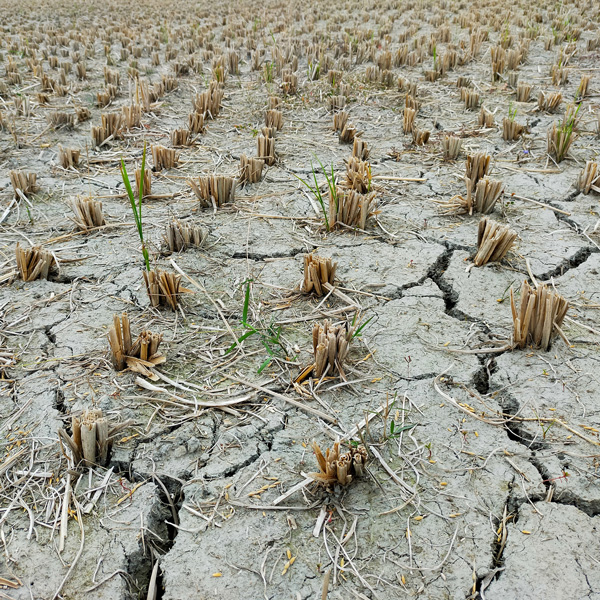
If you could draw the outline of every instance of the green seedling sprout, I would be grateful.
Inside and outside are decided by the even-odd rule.
[[[144,241],[142,222],[142,204],[144,183],[146,152],[146,142],[144,142],[139,190],[139,194],[138,205],[136,206],[135,196],[131,186],[123,158],[121,158],[121,174],[131,206],[133,212],[136,225],[142,246],[142,253],[144,258],[147,271],[150,271],[149,254]]]

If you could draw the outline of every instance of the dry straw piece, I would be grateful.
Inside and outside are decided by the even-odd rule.
[[[442,138],[442,146],[443,150],[444,160],[454,160],[459,156],[462,144],[462,139],[456,136],[452,135],[447,135]]]
[[[275,139],[272,137],[267,137],[263,135],[259,135],[257,138],[257,146],[258,158],[264,161],[267,165],[272,166],[275,162],[275,149],[274,151]]]
[[[312,447],[319,466],[320,472],[309,474],[314,480],[328,487],[338,484],[344,486],[352,482],[355,478],[363,475],[368,458],[368,454],[366,449],[362,444],[355,447],[351,446],[347,452],[340,454],[340,442],[336,441],[331,449],[327,449],[324,456],[318,444],[313,442]]]
[[[598,169],[598,165],[596,162],[588,161],[578,177],[577,184],[577,190],[584,194],[589,194],[591,190],[593,190],[600,193],[600,173]]]
[[[22,248],[18,242],[15,251],[18,271],[22,280],[27,282],[35,280],[39,278],[47,280],[51,269],[56,263],[53,254],[45,250],[40,246],[34,246],[30,248]]]
[[[248,157],[243,153],[240,157],[240,164],[239,181],[241,182],[256,183],[260,181],[262,176],[262,172],[265,163],[264,160],[258,158]]]
[[[371,191],[371,165],[368,163],[352,156],[347,163],[347,184],[351,189],[355,190],[361,194],[363,194]]]
[[[80,155],[81,153],[79,149],[63,148],[59,143],[59,161],[62,167],[66,169],[72,168],[76,167],[79,163]]]
[[[352,339],[354,330],[348,324],[340,325],[332,325],[327,319],[321,324],[315,324],[313,327],[313,349],[315,360],[313,368],[313,374],[318,379],[326,375],[333,376],[343,371],[342,370],[343,363],[349,352],[349,345]]]
[[[265,125],[268,127],[273,128],[277,130],[281,130],[283,126],[283,116],[281,111],[275,109],[271,109],[266,111],[265,116]]]
[[[179,153],[175,149],[169,148],[159,145],[154,145],[152,148],[152,154],[155,172],[164,169],[169,169],[177,166],[179,159]]]
[[[169,307],[176,311],[180,298],[180,294],[191,291],[180,286],[182,276],[157,269],[154,271],[143,271],[144,280],[151,306],[156,307],[160,305]]]
[[[9,172],[9,176],[16,198],[19,198],[20,193],[26,196],[30,195],[38,190],[37,181],[37,175],[34,173],[25,173],[21,171],[10,170]]]
[[[54,129],[58,129],[63,128],[70,129],[74,127],[75,121],[75,114],[55,111],[50,114],[48,118],[49,125]]]
[[[472,191],[470,180],[467,180],[467,198],[466,209],[469,214],[473,214],[473,212],[477,212],[485,214],[492,212],[497,201],[503,192],[503,185],[501,181],[488,179],[487,176],[477,182],[474,197]]]
[[[467,155],[465,178],[471,182],[472,187],[475,187],[478,181],[488,173],[491,159],[491,156],[484,153],[478,153],[474,155]]]
[[[163,238],[170,252],[180,252],[190,247],[199,247],[204,244],[208,236],[208,231],[198,226],[189,225],[174,218],[167,226]]]
[[[218,115],[221,109],[221,104],[224,96],[224,92],[221,84],[213,80],[209,85],[209,89],[195,96],[192,102],[194,111],[204,116],[204,118],[208,118],[215,119]]]
[[[118,424],[111,427],[108,421],[104,416],[101,409],[89,409],[82,412],[81,417],[73,416],[71,421],[72,429],[72,437],[62,428],[58,430],[59,442],[64,444],[70,449],[74,468],[83,467],[107,466],[109,459],[113,440],[117,433],[130,425],[129,421]]]
[[[199,177],[197,183],[192,179],[186,180],[201,203],[203,207],[207,208],[212,206],[219,207],[226,203],[234,201],[236,182],[234,178],[227,176],[212,175],[210,176]]]
[[[366,226],[367,219],[373,212],[375,201],[375,193],[361,194],[353,190],[344,190],[338,187],[335,192],[335,196],[329,190],[329,201],[328,222],[330,229],[333,229],[338,223],[364,230]]]
[[[75,215],[75,222],[79,230],[84,231],[105,225],[105,221],[102,208],[102,202],[88,198],[84,199],[78,198],[70,202],[70,205]]]
[[[331,258],[326,258],[313,254],[304,255],[304,278],[302,288],[303,293],[312,293],[318,296],[322,296],[325,291],[329,291],[334,282],[337,266],[337,262],[332,262]]]
[[[136,340],[132,342],[130,323],[127,313],[123,312],[121,316],[113,315],[113,323],[108,334],[111,356],[114,367],[118,372],[128,368],[134,372],[141,374],[155,381],[158,380],[158,376],[151,371],[152,368],[165,362],[166,358],[157,351],[163,338],[161,334],[155,334],[146,330],[142,331]]]
[[[479,222],[477,243],[478,249],[473,261],[475,266],[479,267],[491,262],[498,262],[502,260],[510,249],[517,235],[513,230],[506,226],[496,222],[484,216]]]
[[[521,290],[520,308],[517,312],[512,286],[510,292],[513,321],[513,345],[522,349],[528,344],[543,350],[548,350],[553,334],[558,333],[563,340],[567,341],[560,328],[570,305],[567,300],[557,293],[553,291],[545,284],[540,285],[534,289],[524,280]]]

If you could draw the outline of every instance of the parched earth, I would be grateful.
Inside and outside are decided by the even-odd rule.
[[[0,54],[0,435],[0,599],[285,599],[600,599],[600,178],[586,191],[578,181],[587,161],[597,164],[600,147],[600,8],[593,3],[358,2],[226,3],[4,2]],[[334,132],[331,105],[337,95],[368,152],[372,209],[364,229],[350,223],[328,230],[314,185],[328,204],[328,178],[334,173],[341,195],[353,147]],[[489,179],[500,181],[503,191],[489,217],[514,230],[518,237],[503,261],[473,267],[481,214],[464,212],[466,156],[490,155]],[[561,294],[570,306],[548,349],[514,345],[511,288],[517,307],[523,280]],[[151,306],[144,282],[142,247],[120,171],[122,158],[131,178],[141,164],[145,146],[152,187],[142,206],[143,234],[152,267],[180,275],[184,292],[177,310]],[[187,181],[214,174],[239,178],[241,155],[256,156],[267,109],[280,109],[284,126],[274,134],[275,161],[255,184],[237,182],[233,201],[205,209]],[[107,337],[115,315],[128,314],[134,338],[145,329],[162,336],[163,363],[153,368],[156,380],[114,366]],[[120,424],[105,464],[78,464],[59,430],[73,436],[73,417],[100,408],[112,428]],[[329,449],[338,438],[344,448],[365,445],[370,457],[364,474],[345,485],[320,486],[309,474],[319,471],[312,444]],[[342,370],[320,378],[303,371],[313,363],[313,326],[326,320],[355,331]],[[171,131],[187,128],[195,97],[210,88],[224,91],[219,112],[180,149],[176,167],[158,169],[151,148],[173,147]],[[335,285],[321,297],[303,293],[304,259],[311,252],[337,263]],[[55,264],[47,279],[22,280],[15,258],[16,247],[42,246]],[[203,245],[170,253],[162,236],[173,218],[207,233]],[[105,114],[116,114],[139,106],[140,124],[120,126],[98,147],[89,132]],[[78,198],[101,201],[105,224],[83,231],[76,226],[70,203]],[[417,101],[415,128],[430,135],[424,146],[405,131],[405,105]],[[554,123],[571,141],[563,161],[547,142]],[[37,190],[15,189],[9,172],[35,173]],[[518,140],[504,140],[504,118],[525,126]],[[462,142],[458,158],[444,157],[445,138],[451,134]],[[65,149],[80,150],[78,164],[65,167],[60,160]],[[554,110],[537,97],[557,95]],[[482,107],[493,121],[481,127]]]

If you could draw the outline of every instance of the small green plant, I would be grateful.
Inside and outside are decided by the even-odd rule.
[[[271,362],[275,355],[275,346],[283,347],[280,339],[281,333],[281,326],[275,328],[272,324],[266,327],[259,329],[248,322],[248,316],[250,297],[250,287],[253,280],[248,278],[242,285],[246,285],[241,324],[246,331],[226,350],[226,354],[230,352],[243,341],[254,335],[258,336],[267,353],[267,357],[259,367],[256,373],[260,374]]]
[[[274,66],[272,62],[266,62],[263,68],[263,76],[266,84],[267,83],[272,83],[274,78]]]
[[[139,197],[137,207],[134,193],[132,189],[123,158],[121,158],[121,174],[131,206],[133,212],[136,225],[142,246],[142,251],[147,271],[150,271],[149,254],[144,241],[142,222],[142,205],[144,181],[146,156],[146,142],[144,142],[139,190]]]
[[[307,75],[308,81],[314,81],[320,78],[320,61],[314,64],[312,61],[308,63]]]
[[[437,53],[436,46],[434,43],[433,48],[433,70],[436,71],[437,69]]]
[[[375,316],[371,316],[371,317],[361,324],[356,328],[352,335],[352,339],[357,338],[361,336],[363,330],[374,317]],[[360,318],[356,312],[352,322],[352,328],[360,321]]]
[[[317,180],[317,172],[312,161],[311,162],[311,166],[314,183],[314,185],[294,174],[293,175],[309,189],[313,193],[321,208],[325,219],[326,231],[329,232],[330,230],[327,212],[324,199]],[[335,203],[336,211],[337,214],[338,204],[337,190],[336,185],[333,164],[331,166],[331,173],[329,174],[327,170],[316,156],[314,155],[321,169],[326,178],[330,194],[330,202],[332,199]]]
[[[575,110],[572,105],[568,107],[562,120],[557,128],[556,122],[548,133],[548,152],[556,157],[557,162],[561,162],[567,155],[574,138],[573,131],[577,121],[578,113],[582,104],[578,104]]]
[[[512,102],[510,102],[509,105],[509,119],[512,121],[514,121],[517,113],[517,109],[516,106],[513,110],[512,106]]]

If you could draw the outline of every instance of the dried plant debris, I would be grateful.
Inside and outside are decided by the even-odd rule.
[[[585,166],[578,177],[577,184],[577,190],[584,194],[589,194],[591,190],[600,193],[600,172],[598,169],[598,163],[591,161],[587,161]]]
[[[482,106],[479,113],[478,119],[478,123],[479,127],[489,129],[494,127],[494,115]]]
[[[39,189],[37,185],[37,175],[34,173],[25,173],[21,171],[9,171],[9,176],[16,198],[18,198],[20,194],[27,196],[31,195]]]
[[[143,195],[145,197],[150,197],[152,194],[152,173],[150,169],[146,168],[144,170]],[[142,172],[141,168],[135,170],[135,194],[138,199],[139,195],[141,180]]]
[[[368,159],[369,155],[369,150],[366,142],[359,138],[355,138],[353,143],[353,147],[352,156],[359,159],[364,161]]]
[[[361,230],[365,229],[368,217],[373,214],[375,207],[375,193],[361,194],[353,190],[347,190],[337,187],[334,195],[330,188],[329,195],[329,203],[328,220],[329,226],[332,230],[337,224],[342,224],[352,227],[356,227]]]
[[[71,436],[61,427],[58,432],[59,436],[59,442],[67,447],[71,453],[73,468],[101,466],[107,466],[113,441],[117,433],[131,425],[130,421],[111,426],[101,409],[89,409],[83,411],[80,416],[73,416],[71,420],[72,435]]]
[[[265,126],[276,129],[278,131],[282,129],[283,125],[283,116],[281,111],[274,109],[268,109],[265,114]]]
[[[184,223],[174,218],[167,226],[163,238],[170,252],[180,252],[191,247],[199,247],[203,246],[208,236],[208,231],[202,227]]]
[[[191,146],[192,140],[191,133],[189,129],[185,129],[176,129],[171,132],[171,142],[174,147],[182,147]]]
[[[328,258],[321,257],[315,254],[308,254],[304,256],[304,277],[302,287],[303,293],[311,293],[321,297],[325,292],[330,290],[334,283],[337,263]]]
[[[517,237],[517,233],[507,226],[496,222],[484,216],[479,222],[477,243],[478,249],[473,261],[475,266],[479,267],[491,262],[499,262],[505,257]]]
[[[371,171],[371,165],[367,162],[354,157],[351,157],[348,162],[347,167],[347,184],[349,188],[355,190],[361,194],[363,194],[371,191],[372,178]]]
[[[468,155],[466,161],[466,170],[465,175],[466,179],[470,180],[472,187],[474,188],[479,180],[488,174],[491,158],[491,156],[484,153],[478,153],[474,155]]]
[[[362,445],[350,445],[346,452],[340,454],[340,442],[336,441],[331,449],[327,449],[324,456],[318,444],[313,442],[313,449],[320,471],[316,473],[309,474],[314,480],[329,488],[338,484],[342,486],[346,486],[358,477],[363,476],[368,459],[368,454],[366,448]]]
[[[447,135],[442,138],[442,145],[444,160],[454,160],[459,156],[462,145],[462,141],[459,137],[452,135]]]
[[[75,215],[75,222],[79,230],[85,231],[105,225],[105,220],[103,214],[102,202],[88,198],[78,198],[71,201],[70,205]]]
[[[114,315],[113,322],[108,334],[112,360],[115,370],[120,371],[128,368],[134,372],[141,374],[155,381],[159,378],[151,369],[156,366],[165,362],[166,358],[158,351],[162,338],[162,334],[154,334],[147,330],[142,331],[134,342],[132,341],[130,323],[128,315],[125,311],[121,316]]]
[[[179,153],[175,149],[169,148],[159,145],[155,145],[151,147],[155,173],[164,169],[168,169],[177,167],[179,159]]]
[[[407,107],[404,109],[403,120],[403,130],[405,134],[409,134],[413,132],[415,118],[416,114],[416,110],[412,108]]]
[[[59,144],[59,161],[62,167],[66,169],[72,169],[78,166],[80,158],[81,153],[79,149],[64,148]]]
[[[340,325],[332,325],[327,319],[321,324],[315,324],[313,328],[313,349],[315,360],[313,368],[313,374],[318,379],[326,375],[333,376],[343,372],[343,364],[349,352],[349,345],[353,337],[354,332],[354,328],[347,323]]]
[[[426,145],[429,140],[430,135],[430,131],[426,130],[422,130],[418,128],[413,126],[412,135],[413,144],[419,146]]]
[[[525,280],[521,288],[520,307],[517,312],[512,286],[510,292],[513,321],[513,342],[516,347],[523,348],[528,345],[545,350],[549,349],[552,337],[557,333],[568,343],[560,328],[570,305],[567,300],[543,283],[536,288],[532,288]]]
[[[514,119],[505,117],[503,120],[503,139],[506,141],[514,141],[519,139],[525,129],[525,126],[515,121]]]
[[[274,137],[268,137],[264,135],[259,135],[257,138],[257,148],[258,158],[264,161],[267,165],[272,166],[275,162],[275,141]]]
[[[236,180],[228,176],[212,175],[198,178],[197,182],[192,179],[186,180],[201,203],[203,207],[207,208],[212,206],[219,207],[228,202],[232,202],[235,196]]]
[[[181,287],[181,275],[176,275],[172,273],[157,269],[153,271],[143,271],[144,280],[151,306],[155,307],[162,306],[167,306],[176,311],[179,303],[181,294],[191,290]]]
[[[264,167],[265,161],[259,158],[247,157],[244,153],[240,157],[240,164],[239,179],[240,183],[256,183],[260,181],[262,176],[262,172]]]
[[[15,251],[17,268],[20,276],[23,281],[33,281],[39,278],[44,279],[48,279],[51,270],[56,264],[53,254],[39,246],[34,246],[30,248],[22,248],[18,242]]]
[[[538,96],[538,110],[552,113],[557,111],[562,101],[562,92],[554,92],[546,94],[541,91]]]

